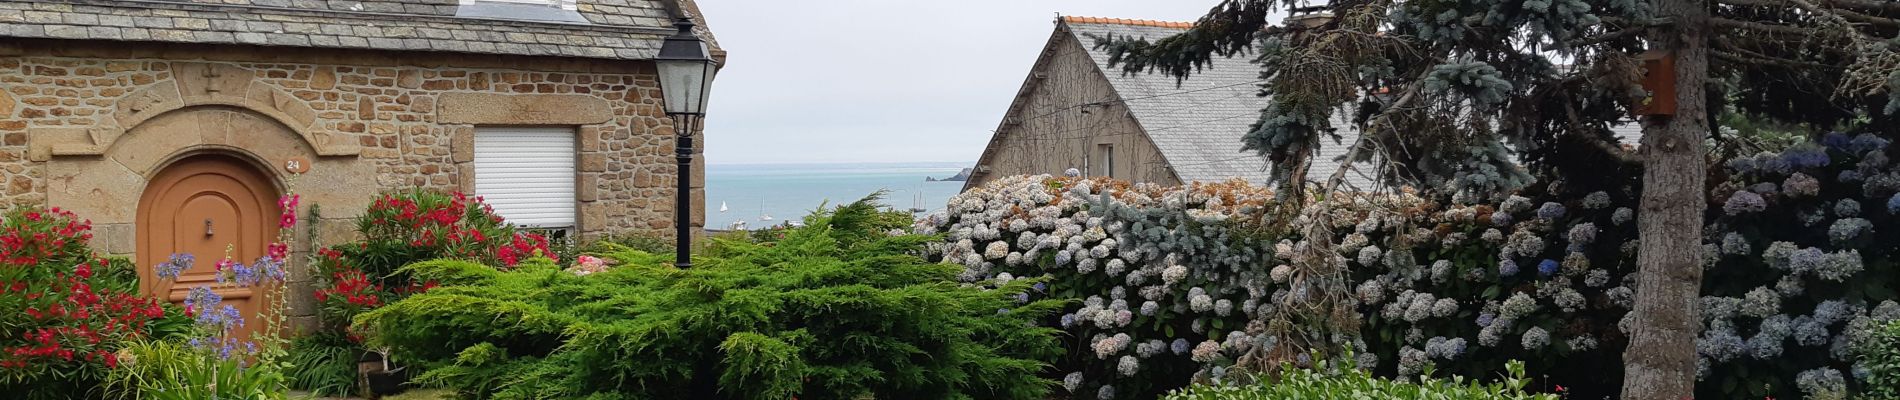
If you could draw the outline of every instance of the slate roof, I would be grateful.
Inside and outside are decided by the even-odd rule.
[[[1215,57],[1210,65],[1177,84],[1175,77],[1157,73],[1124,74],[1118,66],[1108,66],[1109,53],[1094,46],[1100,36],[1132,37],[1156,40],[1190,29],[1191,23],[1080,17],[1062,17],[1060,29],[1066,29],[1082,43],[1141,126],[1182,181],[1218,182],[1238,177],[1256,184],[1269,182],[1268,161],[1254,152],[1242,150],[1241,137],[1247,133],[1270,100],[1259,95],[1260,69],[1248,54],[1229,58]],[[1333,159],[1344,154],[1358,132],[1347,130],[1340,145],[1326,140],[1312,166],[1310,179],[1326,179],[1340,166]],[[1364,175],[1348,172],[1348,183],[1361,188],[1371,188],[1372,179]],[[1334,126],[1351,126],[1342,114],[1334,117]]]
[[[546,13],[522,11],[524,5],[482,4],[466,9],[455,0],[0,0],[0,37],[164,42],[411,51],[423,51],[623,59],[651,59],[663,37],[673,32],[667,1],[685,1],[685,7],[694,8],[689,0],[577,0],[573,11],[544,6]]]

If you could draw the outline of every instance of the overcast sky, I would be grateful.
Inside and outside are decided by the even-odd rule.
[[[976,161],[1051,32],[1056,14],[1191,22],[1219,1],[1213,0],[699,0],[699,4],[722,47],[730,52],[729,62],[716,81],[708,111],[705,153],[712,164],[838,162]]]

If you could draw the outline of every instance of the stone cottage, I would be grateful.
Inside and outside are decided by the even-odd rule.
[[[671,233],[676,176],[672,121],[664,114],[653,60],[662,38],[676,32],[674,15],[698,15],[691,0],[0,0],[0,206],[51,206],[66,208],[94,221],[97,247],[150,266],[179,251],[214,259],[233,244],[237,259],[254,260],[276,234],[277,197],[289,190],[300,194],[305,205],[321,205],[320,237],[331,242],[349,237],[353,218],[384,190],[419,187],[480,194],[511,222],[588,239],[611,233]],[[312,315],[307,293],[292,298],[293,315]],[[146,290],[180,300],[183,293],[148,282]],[[180,281],[209,280],[207,261]],[[694,203],[693,226],[703,226],[703,207]],[[694,183],[703,183],[703,166],[694,165]],[[226,299],[256,303],[240,293]]]

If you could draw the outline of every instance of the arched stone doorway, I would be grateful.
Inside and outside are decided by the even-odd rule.
[[[279,212],[276,200],[280,192],[265,173],[242,159],[218,153],[205,153],[182,158],[163,167],[148,183],[138,203],[136,228],[138,262],[143,292],[175,303],[183,301],[192,287],[209,285],[229,304],[234,305],[247,321],[235,337],[250,338],[250,332],[262,325],[261,313],[269,304],[265,287],[240,287],[215,283],[216,264],[227,255],[237,262],[250,264],[266,253],[268,244],[277,237]],[[177,253],[192,254],[198,260],[193,267],[182,272],[174,282],[156,279],[154,267]]]

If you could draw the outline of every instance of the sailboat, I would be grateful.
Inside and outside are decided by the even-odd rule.
[[[913,204],[913,207],[909,209],[910,212],[915,213],[923,213],[929,210],[922,207],[922,193],[917,193],[917,194]]]
[[[728,207],[726,202],[722,201],[719,211],[722,213],[727,212],[729,208]]]
[[[761,221],[771,221],[775,219],[768,214],[763,211],[764,206],[764,202],[762,200],[760,208],[761,211],[759,219]]]

